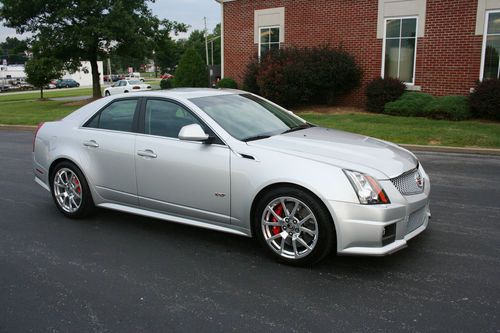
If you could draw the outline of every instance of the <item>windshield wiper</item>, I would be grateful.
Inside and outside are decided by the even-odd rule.
[[[269,138],[271,136],[269,135],[258,135],[254,136],[248,137],[244,139],[241,140],[245,142],[246,142],[258,140],[263,139]]]
[[[304,123],[306,124],[299,125],[295,127],[293,127],[281,133],[282,134],[284,134],[300,130],[312,127],[314,127],[314,126],[308,123]]]

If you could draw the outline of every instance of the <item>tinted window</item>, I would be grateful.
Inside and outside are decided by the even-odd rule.
[[[123,100],[112,103],[91,119],[91,121],[85,126],[89,127],[113,130],[130,132],[133,128],[134,116],[137,104],[137,100]]]
[[[148,134],[168,137],[177,138],[180,130],[184,126],[196,123],[201,125],[191,113],[179,105],[168,101],[158,100],[148,100],[146,105],[145,118],[145,133]]]

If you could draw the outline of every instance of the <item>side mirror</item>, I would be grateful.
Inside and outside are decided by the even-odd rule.
[[[195,141],[205,141],[209,139],[209,135],[205,133],[201,126],[198,124],[190,124],[192,125],[187,125],[181,128],[178,137],[180,140]]]

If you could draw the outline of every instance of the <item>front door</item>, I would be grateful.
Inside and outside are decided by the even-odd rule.
[[[178,133],[182,127],[196,122],[209,131],[203,123],[186,108],[172,101],[161,99],[147,99],[142,116],[144,123],[144,134],[138,134],[136,142],[136,163],[138,192],[140,205],[146,208],[174,215],[202,221],[221,223],[230,223],[230,152],[227,146],[218,143],[210,144],[178,140]]]

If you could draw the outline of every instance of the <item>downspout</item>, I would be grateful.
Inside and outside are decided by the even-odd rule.
[[[223,9],[224,0],[214,0],[217,1],[219,4],[220,2],[221,12],[221,79],[224,78],[224,7]]]

